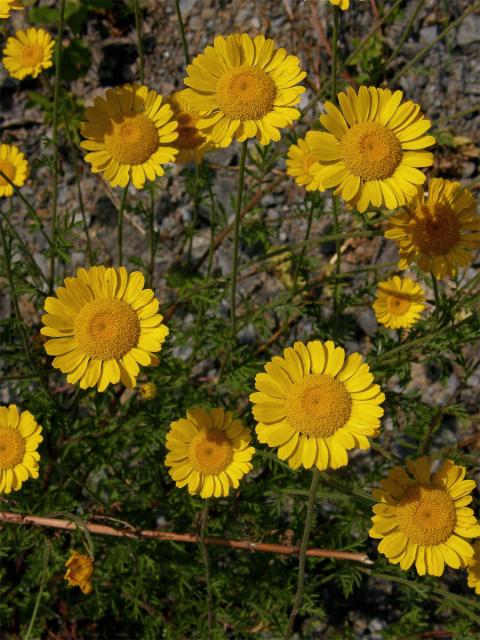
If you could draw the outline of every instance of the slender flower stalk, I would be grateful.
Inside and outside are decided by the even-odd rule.
[[[190,59],[188,47],[183,20],[180,7],[179,0],[175,0],[176,13],[177,15],[184,54],[186,67],[189,65]]]
[[[440,312],[441,304],[439,291],[437,279],[433,273],[431,273],[432,287],[434,295],[435,303],[435,314],[438,319]]]
[[[238,184],[235,215],[234,230],[233,259],[232,264],[231,298],[230,302],[231,310],[231,328],[232,338],[236,337],[236,291],[238,264],[238,256],[239,236],[243,194],[245,169],[247,150],[248,140],[245,140],[242,144],[241,154],[239,168]]]
[[[42,569],[41,580],[32,614],[27,631],[24,637],[24,640],[30,640],[33,630],[41,599],[42,598],[45,584],[51,547],[50,541],[47,541],[46,544],[44,556]]]
[[[148,224],[149,246],[149,252],[150,256],[149,260],[148,279],[148,286],[153,289],[153,283],[155,271],[156,238],[154,225],[155,219],[155,184],[153,183],[150,190],[150,205],[148,215]]]
[[[203,508],[201,516],[199,537],[199,541],[205,572],[205,576],[207,592],[207,602],[208,640],[211,640],[213,631],[214,619],[213,593],[211,583],[211,579],[210,564],[208,548],[205,542],[205,534],[209,510],[209,500],[207,499]]]
[[[332,46],[332,100],[336,101],[337,91],[338,46],[338,34],[339,10],[337,6],[333,6],[333,23]],[[332,324],[332,330],[333,338],[336,337],[338,325],[338,315],[340,303],[341,289],[341,280],[337,277],[334,284]],[[334,220],[334,226],[335,234],[338,235],[340,231],[339,227],[338,196],[332,195],[332,208]],[[339,276],[341,269],[341,244],[339,238],[335,239],[336,255],[335,275]]]
[[[138,56],[139,76],[141,85],[145,84],[144,83],[144,61],[142,39],[143,32],[142,25],[142,17],[140,8],[139,4],[139,0],[133,0],[135,19],[137,46]]]
[[[128,185],[124,187],[121,198],[120,205],[118,211],[117,227],[118,239],[118,266],[122,266],[123,262],[123,227],[124,213],[128,189]]]

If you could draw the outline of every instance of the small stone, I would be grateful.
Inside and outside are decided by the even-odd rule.
[[[460,27],[457,34],[457,44],[461,47],[469,45],[480,41],[480,16],[472,14],[465,18]]]
[[[420,38],[427,43],[431,43],[437,36],[438,34],[438,30],[437,25],[433,25],[431,26],[425,27],[420,30]]]

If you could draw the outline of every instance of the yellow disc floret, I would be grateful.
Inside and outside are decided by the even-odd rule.
[[[262,69],[246,65],[242,65],[228,70],[219,80],[216,86],[218,105],[230,120],[259,120],[268,114],[273,108],[276,95],[276,86],[269,74]]]
[[[374,122],[363,122],[355,125],[346,132],[340,143],[343,161],[352,174],[367,181],[384,179],[392,176],[402,159],[402,151],[400,141],[392,131],[386,127]]]
[[[455,503],[447,491],[432,484],[424,485],[417,484],[407,489],[400,501],[397,508],[397,516],[399,528],[408,538],[412,543],[423,545],[437,545],[445,542],[453,533],[456,523],[456,516]]]

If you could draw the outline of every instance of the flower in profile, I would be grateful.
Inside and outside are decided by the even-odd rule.
[[[378,549],[393,564],[399,564],[403,570],[407,570],[414,564],[419,575],[442,576],[446,564],[455,569],[466,566],[468,560],[474,556],[474,551],[467,539],[480,536],[480,527],[471,508],[467,507],[473,499],[471,493],[475,486],[474,480],[465,480],[466,469],[449,461],[444,461],[438,471],[432,475],[430,458],[426,456],[415,460],[407,460],[407,466],[411,476],[401,467],[395,467],[390,470],[388,478],[381,481],[381,489],[374,489],[373,496],[380,501],[373,508],[373,525],[369,532],[370,537],[381,539]]]
[[[76,277],[65,278],[65,286],[56,289],[56,297],[46,298],[41,334],[49,337],[44,346],[48,355],[55,356],[52,363],[54,367],[67,374],[67,382],[74,384],[79,382],[82,389],[96,386],[98,391],[103,391],[111,384],[122,382],[127,388],[133,388],[140,370],[138,365],[149,366],[155,365],[158,361],[154,353],[159,351],[169,331],[162,321],[163,317],[158,313],[159,303],[151,289],[144,289],[145,278],[139,271],[128,273],[125,267],[111,268],[98,266],[87,269],[79,268]]]
[[[222,407],[206,410],[197,407],[187,410],[186,418],[172,422],[167,436],[166,445],[169,452],[164,463],[170,468],[169,473],[178,488],[187,487],[190,495],[199,495],[203,498],[227,496],[231,488],[238,488],[240,479],[252,469],[251,460],[255,450],[250,445],[251,438],[249,430],[238,420],[233,419],[232,412],[225,412]]]
[[[67,568],[64,578],[70,587],[78,586],[81,590],[83,594],[87,595],[91,593],[93,589],[91,582],[91,578],[93,574],[93,558],[86,555],[80,554],[76,551],[72,551],[70,557],[65,564]]]
[[[337,6],[342,10],[344,11],[349,9],[350,0],[329,0],[330,2],[333,6]]]
[[[478,541],[473,544],[474,553],[473,557],[467,560],[467,580],[468,586],[474,589],[476,594],[480,596],[480,541]]]
[[[140,394],[143,400],[151,400],[155,398],[157,394],[157,386],[152,382],[148,382],[140,384]]]
[[[234,34],[226,37],[216,36],[213,46],[208,46],[187,68],[188,75],[184,81],[188,88],[182,92],[185,100],[194,111],[202,113],[202,118],[196,122],[197,127],[208,132],[213,142],[221,147],[228,147],[234,139],[241,141],[256,137],[262,145],[280,140],[279,128],[290,126],[301,114],[295,107],[305,89],[297,84],[307,75],[300,69],[300,61],[296,56],[290,55],[282,48],[276,48],[274,41],[261,35],[252,38],[246,34]]]
[[[28,163],[23,153],[14,145],[0,144],[0,170],[15,186],[20,187],[24,184],[28,176]],[[0,197],[4,196],[9,197],[13,195],[14,191],[13,187],[4,176],[0,175]]]
[[[51,35],[43,29],[37,29],[32,27],[25,31],[21,30],[17,31],[14,37],[8,37],[6,46],[3,51],[4,56],[3,63],[10,76],[15,78],[21,80],[28,76],[35,78],[45,69],[53,66],[52,58],[54,45],[54,41]]]
[[[178,123],[173,117],[172,107],[159,94],[145,86],[132,84],[106,90],[105,98],[99,97],[95,98],[94,105],[86,109],[86,121],[81,124],[81,133],[87,139],[81,142],[81,146],[89,152],[85,157],[86,162],[92,164],[92,173],[103,173],[105,178],[113,187],[118,186],[125,187],[130,181],[138,189],[143,188],[146,179],[153,181],[164,174],[163,164],[173,161],[178,152],[173,143],[178,137],[177,129]]]
[[[428,197],[424,194],[423,189],[418,189],[416,197],[409,203],[407,210],[391,216],[385,236],[398,244],[400,256],[399,269],[406,269],[411,264],[416,263],[426,273],[432,272],[437,279],[443,279],[446,275],[455,276],[459,267],[467,267],[472,260],[472,251],[480,247],[480,218],[477,214],[475,200],[471,192],[462,188],[460,183],[437,178],[430,181]]]
[[[256,374],[255,385],[258,391],[250,395],[255,419],[258,423],[256,429],[259,441],[278,448],[278,456],[293,468],[316,466],[320,471],[329,467],[335,469],[348,464],[347,451],[356,448],[367,449],[371,446],[367,437],[375,435],[380,426],[380,419],[384,412],[380,405],[385,397],[359,353],[353,353],[346,359],[344,348],[334,346],[333,341],[322,342],[317,340],[306,343],[296,342],[293,348],[285,348],[283,357],[275,356],[265,366],[265,373]]]
[[[334,194],[342,197],[350,205],[363,213],[371,204],[375,207],[385,206],[390,210],[404,205],[417,194],[417,185],[424,184],[425,176],[418,168],[433,165],[433,154],[423,150],[436,142],[432,135],[424,135],[431,126],[420,111],[420,106],[410,101],[401,104],[403,92],[362,86],[357,93],[352,88],[338,94],[340,109],[330,102],[324,104],[325,113],[319,119],[328,132],[321,133],[321,158],[312,168],[315,176],[312,187],[321,190],[335,187]]]
[[[210,140],[206,133],[197,128],[196,123],[201,117],[199,113],[192,111],[187,102],[183,96],[183,92],[179,91],[170,96],[169,101],[174,113],[174,117],[178,123],[178,138],[174,141],[173,146],[178,149],[178,154],[175,159],[176,163],[200,162],[206,152],[215,149],[216,145]]]
[[[38,478],[38,462],[40,458],[37,448],[43,439],[41,435],[42,428],[38,425],[30,411],[19,412],[16,405],[12,404],[7,407],[0,407],[0,493],[9,493],[13,490],[19,490],[23,482],[30,478]]]
[[[425,307],[425,295],[421,286],[410,278],[401,278],[396,275],[387,280],[378,283],[376,297],[373,307],[378,322],[390,329],[406,329],[410,327],[418,321],[422,312]]]
[[[12,10],[22,10],[24,7],[22,3],[18,0],[0,0],[0,19],[5,19],[9,17]]]
[[[308,131],[304,139],[298,139],[296,144],[292,144],[288,151],[288,158],[286,162],[287,170],[287,175],[294,177],[295,181],[298,185],[303,186],[308,190],[319,187],[312,184],[313,177],[312,166],[321,158],[323,141],[321,132],[313,131]]]

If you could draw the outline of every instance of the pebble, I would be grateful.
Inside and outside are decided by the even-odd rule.
[[[480,41],[480,16],[478,15],[471,14],[463,21],[457,33],[457,43],[461,48]]]

